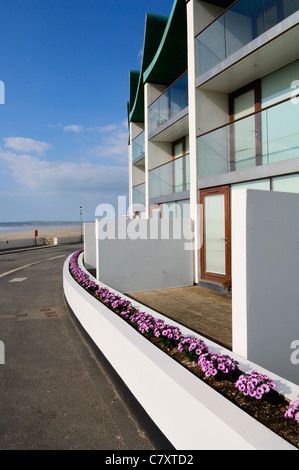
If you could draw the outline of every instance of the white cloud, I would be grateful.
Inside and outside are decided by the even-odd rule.
[[[31,189],[41,189],[48,192],[74,192],[83,191],[87,193],[95,192],[99,194],[119,194],[119,191],[126,191],[128,184],[128,171],[126,167],[116,166],[106,166],[95,163],[59,161],[52,162],[27,154],[19,155],[9,151],[4,152],[0,150],[0,158],[6,162],[14,180],[22,186]]]
[[[119,126],[115,124],[110,124],[112,125],[98,126],[92,127],[87,129],[90,131],[95,131],[101,133],[109,133],[118,129],[119,127]]]
[[[51,144],[44,142],[38,141],[33,139],[20,137],[11,137],[7,138],[3,138],[5,143],[3,147],[12,149],[19,152],[32,152],[38,155],[44,155],[45,151],[51,148]]]
[[[69,131],[77,133],[81,132],[83,129],[83,127],[78,125],[68,125],[64,127],[64,131]]]
[[[104,126],[100,128],[100,132],[106,132],[102,137],[101,144],[96,146],[92,150],[92,154],[102,159],[108,158],[122,164],[127,164],[128,160],[128,132],[126,126],[127,124],[125,120],[121,125],[110,125]]]

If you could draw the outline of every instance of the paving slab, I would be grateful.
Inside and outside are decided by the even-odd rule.
[[[232,300],[227,294],[197,286],[184,287],[131,293],[128,293],[128,296],[189,328],[215,342],[220,344],[228,349],[232,349]]]

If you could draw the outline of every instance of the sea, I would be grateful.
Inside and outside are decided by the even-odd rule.
[[[23,222],[0,222],[0,234],[8,233],[17,232],[40,230],[45,231],[49,229],[53,229],[55,228],[60,229],[64,229],[64,228],[68,230],[73,229],[75,230],[80,229],[80,222],[76,221],[25,221]]]

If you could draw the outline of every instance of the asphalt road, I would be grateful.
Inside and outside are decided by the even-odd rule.
[[[62,281],[62,267],[67,256],[77,250],[80,246],[71,245],[2,254],[0,256],[0,339],[5,345],[5,363],[0,365],[0,450],[152,450],[156,448],[152,438],[136,418],[129,407],[124,401],[88,342],[76,324],[64,303]]]

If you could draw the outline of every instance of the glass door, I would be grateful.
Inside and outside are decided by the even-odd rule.
[[[212,280],[216,282],[222,282],[230,277],[230,221],[229,198],[229,186],[214,188],[200,191],[200,202],[202,205],[203,215],[201,227],[202,233],[201,262],[201,278]]]

